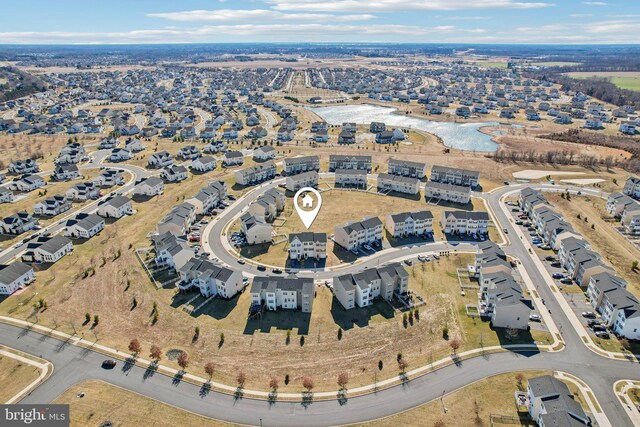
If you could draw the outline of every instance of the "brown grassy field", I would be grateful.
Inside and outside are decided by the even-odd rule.
[[[86,381],[68,389],[53,402],[71,404],[71,426],[82,426],[110,421],[114,427],[133,425],[145,425],[168,426],[183,425],[209,427],[229,427],[233,424],[203,417],[162,403],[99,381]],[[408,411],[379,420],[353,425],[355,427],[388,427],[400,425],[414,427],[431,426],[441,419],[448,426],[465,426],[478,425],[477,418],[485,425],[489,425],[491,413],[517,417],[527,409],[516,407],[513,394],[519,387],[515,372],[490,377],[445,395],[442,401],[433,401]],[[524,387],[529,378],[550,374],[546,371],[523,371]],[[520,426],[532,426],[535,424],[523,422]],[[442,409],[443,403],[448,410],[445,415]],[[77,396],[81,393],[85,393],[82,398]]]
[[[26,364],[22,362],[0,354],[0,382],[3,386],[0,390],[0,402],[4,403],[13,397],[39,377],[40,371],[37,367]]]

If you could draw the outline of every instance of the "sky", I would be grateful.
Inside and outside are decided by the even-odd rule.
[[[583,1],[579,0],[180,0],[1,0],[0,5],[0,44],[79,44],[281,42],[357,42],[557,44],[640,44],[640,0]]]

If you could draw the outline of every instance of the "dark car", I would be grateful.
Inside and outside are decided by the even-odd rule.
[[[557,268],[561,267],[561,263],[556,261],[557,262],[553,262],[550,264],[552,268],[553,267]]]
[[[547,261],[553,262],[557,260],[556,259],[554,256],[546,256],[545,259]]]
[[[235,201],[236,199],[236,197],[232,195],[229,195],[227,196],[229,200]]]
[[[594,319],[591,319],[587,321],[587,326],[591,327],[598,324],[600,323],[598,321]]]
[[[596,325],[591,326],[591,329],[595,332],[604,332],[606,331],[606,327],[605,326],[600,324],[596,324]]]
[[[574,281],[570,278],[565,278],[561,280],[560,279],[560,283],[566,285],[571,285],[573,282]]]
[[[588,312],[582,312],[582,316],[586,318],[593,319],[597,318],[596,317],[596,314],[592,312],[586,311]]]
[[[410,266],[414,263],[410,260],[405,260],[404,263],[408,266]]]
[[[102,362],[102,367],[106,369],[113,369],[116,365],[116,361],[112,359],[107,359]]]
[[[564,278],[564,274],[560,273],[553,273],[552,276],[552,278],[557,279],[562,279]]]
[[[276,268],[271,271],[275,274],[282,274],[282,270],[277,268]]]
[[[266,267],[261,265],[257,267],[257,270],[260,271],[266,271]]]
[[[599,331],[594,334],[599,338],[605,339],[609,339],[610,337],[609,333],[605,331]]]
[[[241,265],[245,264],[245,261],[241,259],[239,259],[237,260],[238,264],[242,264]]]

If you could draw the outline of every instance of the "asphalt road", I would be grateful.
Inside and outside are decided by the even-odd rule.
[[[117,163],[102,164],[103,160],[108,156],[111,150],[99,150],[91,154],[91,161],[79,168],[80,170],[100,168],[101,167],[110,168],[129,172],[132,176],[130,181],[119,187],[115,187],[108,191],[118,192],[121,194],[127,194],[133,191],[136,180],[150,176],[151,173],[140,167],[132,165]],[[94,213],[97,209],[97,205],[103,198],[93,201],[78,209],[72,210],[67,212],[55,222],[48,226],[38,230],[41,233],[48,232],[55,234],[61,231],[64,227],[63,222],[67,219],[80,213]],[[0,254],[0,264],[6,264],[19,255],[25,250],[28,242],[19,241],[21,242],[3,250]],[[31,234],[36,233],[34,229]],[[25,236],[29,234],[29,231]]]
[[[100,365],[105,356],[99,353],[64,343],[60,340],[5,324],[0,324],[0,343],[51,361],[55,365],[54,375],[23,400],[24,403],[48,403],[71,385],[87,379],[100,379],[172,405],[206,416],[231,422],[251,425],[306,426],[337,425],[365,421],[392,415],[439,398],[443,391],[449,392],[491,375],[523,370],[559,370],[577,376],[590,386],[613,426],[632,426],[613,392],[613,383],[620,379],[640,380],[640,370],[636,361],[623,361],[604,358],[587,349],[553,296],[522,242],[514,239],[504,248],[507,253],[519,258],[533,281],[561,331],[567,347],[562,352],[508,352],[476,357],[411,380],[404,384],[370,394],[349,399],[342,405],[337,401],[319,401],[306,405],[290,402],[279,402],[272,405],[265,401],[245,398],[239,399],[215,391],[202,396],[199,387],[182,382],[176,383],[168,377],[158,373],[145,379],[145,369],[136,367],[123,371],[121,361],[115,370],[103,370]],[[489,204],[502,227],[506,228],[509,236],[515,236],[514,225],[499,207],[500,196],[523,186],[515,185],[481,195]],[[241,211],[257,196],[255,192],[226,209],[211,229],[209,237],[214,240],[229,219]],[[347,268],[344,272],[386,262],[386,257],[396,258],[399,253],[390,253]],[[224,262],[246,272],[254,267],[238,265],[234,257],[222,250],[216,250],[216,255]],[[426,245],[399,252],[404,258],[411,249],[420,253],[425,251]],[[262,186],[263,190],[277,185],[277,181]],[[429,244],[436,249],[438,244]]]
[[[574,359],[568,350],[557,353],[532,352],[514,353],[500,353],[476,357],[411,380],[407,383],[362,396],[350,398],[342,405],[337,401],[316,401],[306,406],[299,402],[278,402],[272,405],[263,400],[239,398],[214,391],[202,396],[200,387],[184,382],[175,383],[173,378],[157,373],[145,379],[145,369],[135,366],[123,371],[124,363],[120,361],[114,370],[101,369],[101,363],[107,357],[99,353],[72,345],[51,337],[6,324],[0,324],[0,343],[39,356],[53,362],[55,369],[51,377],[20,402],[23,403],[49,403],[69,387],[84,380],[99,379],[149,397],[201,415],[229,422],[254,425],[273,426],[325,426],[361,422],[391,415],[440,398],[442,392],[448,393],[476,381],[493,375],[528,369],[545,370],[560,370],[580,377],[594,390],[614,426],[632,426],[612,394],[613,383],[620,378],[640,380],[640,370],[635,363],[607,360],[594,355],[586,360]]]

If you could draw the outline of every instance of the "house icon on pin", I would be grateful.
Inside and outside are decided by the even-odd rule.
[[[307,193],[302,199],[303,208],[313,208],[314,199]]]

